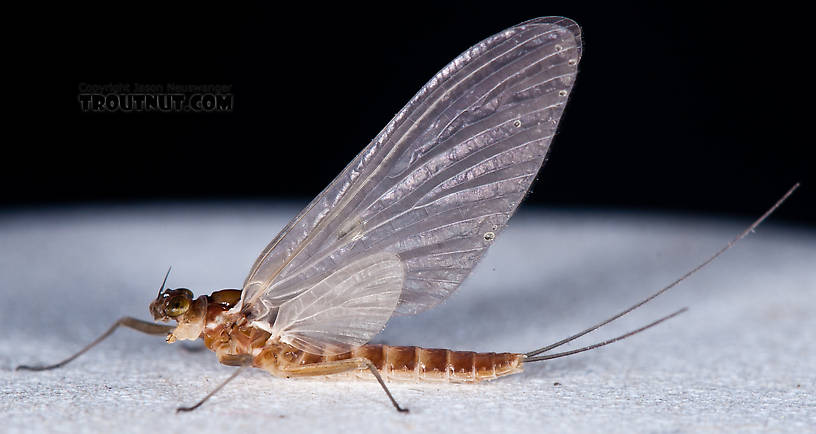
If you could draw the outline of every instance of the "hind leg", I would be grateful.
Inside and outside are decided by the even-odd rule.
[[[408,412],[409,410],[400,406],[393,397],[379,373],[377,369],[370,360],[360,357],[341,360],[307,364],[303,365],[287,367],[280,369],[279,374],[288,377],[295,377],[318,376],[338,374],[354,370],[359,370],[368,369],[375,377],[398,412]]]

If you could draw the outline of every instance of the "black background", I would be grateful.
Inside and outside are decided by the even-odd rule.
[[[7,95],[13,95],[6,118],[8,133],[3,145],[0,211],[92,203],[128,203],[159,200],[308,199],[317,194],[368,142],[430,77],[467,47],[507,27],[537,16],[562,15],[576,20],[583,28],[584,54],[576,86],[549,158],[527,202],[555,207],[607,207],[675,212],[757,215],[797,180],[803,186],[776,218],[816,226],[813,136],[809,31],[804,12],[776,3],[753,6],[682,2],[674,6],[630,3],[575,4],[541,1],[526,3],[496,1],[458,4],[378,3],[362,7],[321,5],[307,2],[286,7],[181,5],[136,3],[125,6],[44,7],[18,22],[7,55]],[[232,84],[236,102],[233,113],[82,113],[77,99],[79,83],[169,83],[191,84]]]

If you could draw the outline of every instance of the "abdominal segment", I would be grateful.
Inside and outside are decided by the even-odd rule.
[[[253,365],[275,375],[284,377],[329,375],[333,378],[340,377],[366,379],[374,379],[365,362],[369,360],[385,379],[395,381],[458,382],[470,383],[493,379],[503,376],[521,372],[523,354],[507,353],[481,353],[440,349],[429,349],[411,346],[364,345],[350,352],[336,355],[316,355],[305,352],[283,343],[277,343],[265,347],[254,359]]]

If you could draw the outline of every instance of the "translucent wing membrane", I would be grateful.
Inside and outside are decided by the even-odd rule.
[[[281,305],[274,326],[269,332],[299,349],[316,354],[336,354],[346,352],[365,343],[382,330],[397,305],[404,279],[404,272],[400,259],[392,253],[381,252],[353,262],[337,270],[305,291]]]
[[[336,271],[386,252],[400,261],[404,276],[396,313],[414,314],[439,303],[458,287],[505,225],[525,195],[544,160],[575,79],[581,52],[580,31],[575,23],[565,18],[541,18],[520,24],[482,41],[455,59],[426,84],[371,143],[269,244],[258,258],[244,284],[242,307],[255,321],[275,321],[275,330],[289,330],[294,340],[294,330],[278,325],[291,301],[315,298],[310,333],[302,346],[316,352],[321,346],[336,345],[332,338],[319,338],[330,332],[334,320],[322,322],[316,308],[333,309],[326,301],[340,299],[338,294],[322,297],[307,292],[330,290],[315,282],[330,282]],[[366,314],[359,313],[357,321],[367,322]]]

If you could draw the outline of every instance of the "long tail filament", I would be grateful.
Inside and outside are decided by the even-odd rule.
[[[665,287],[654,293],[632,306],[609,318],[582,331],[552,344],[527,353],[525,362],[546,360],[565,356],[585,351],[609,344],[636,334],[688,310],[684,308],[640,328],[615,338],[575,350],[545,356],[533,357],[549,351],[581,337],[603,326],[608,324],[642,306],[685,280],[709,264],[732,247],[739,241],[752,232],[771,214],[801,185],[797,182],[769,209],[746,229],[713,255]]]

